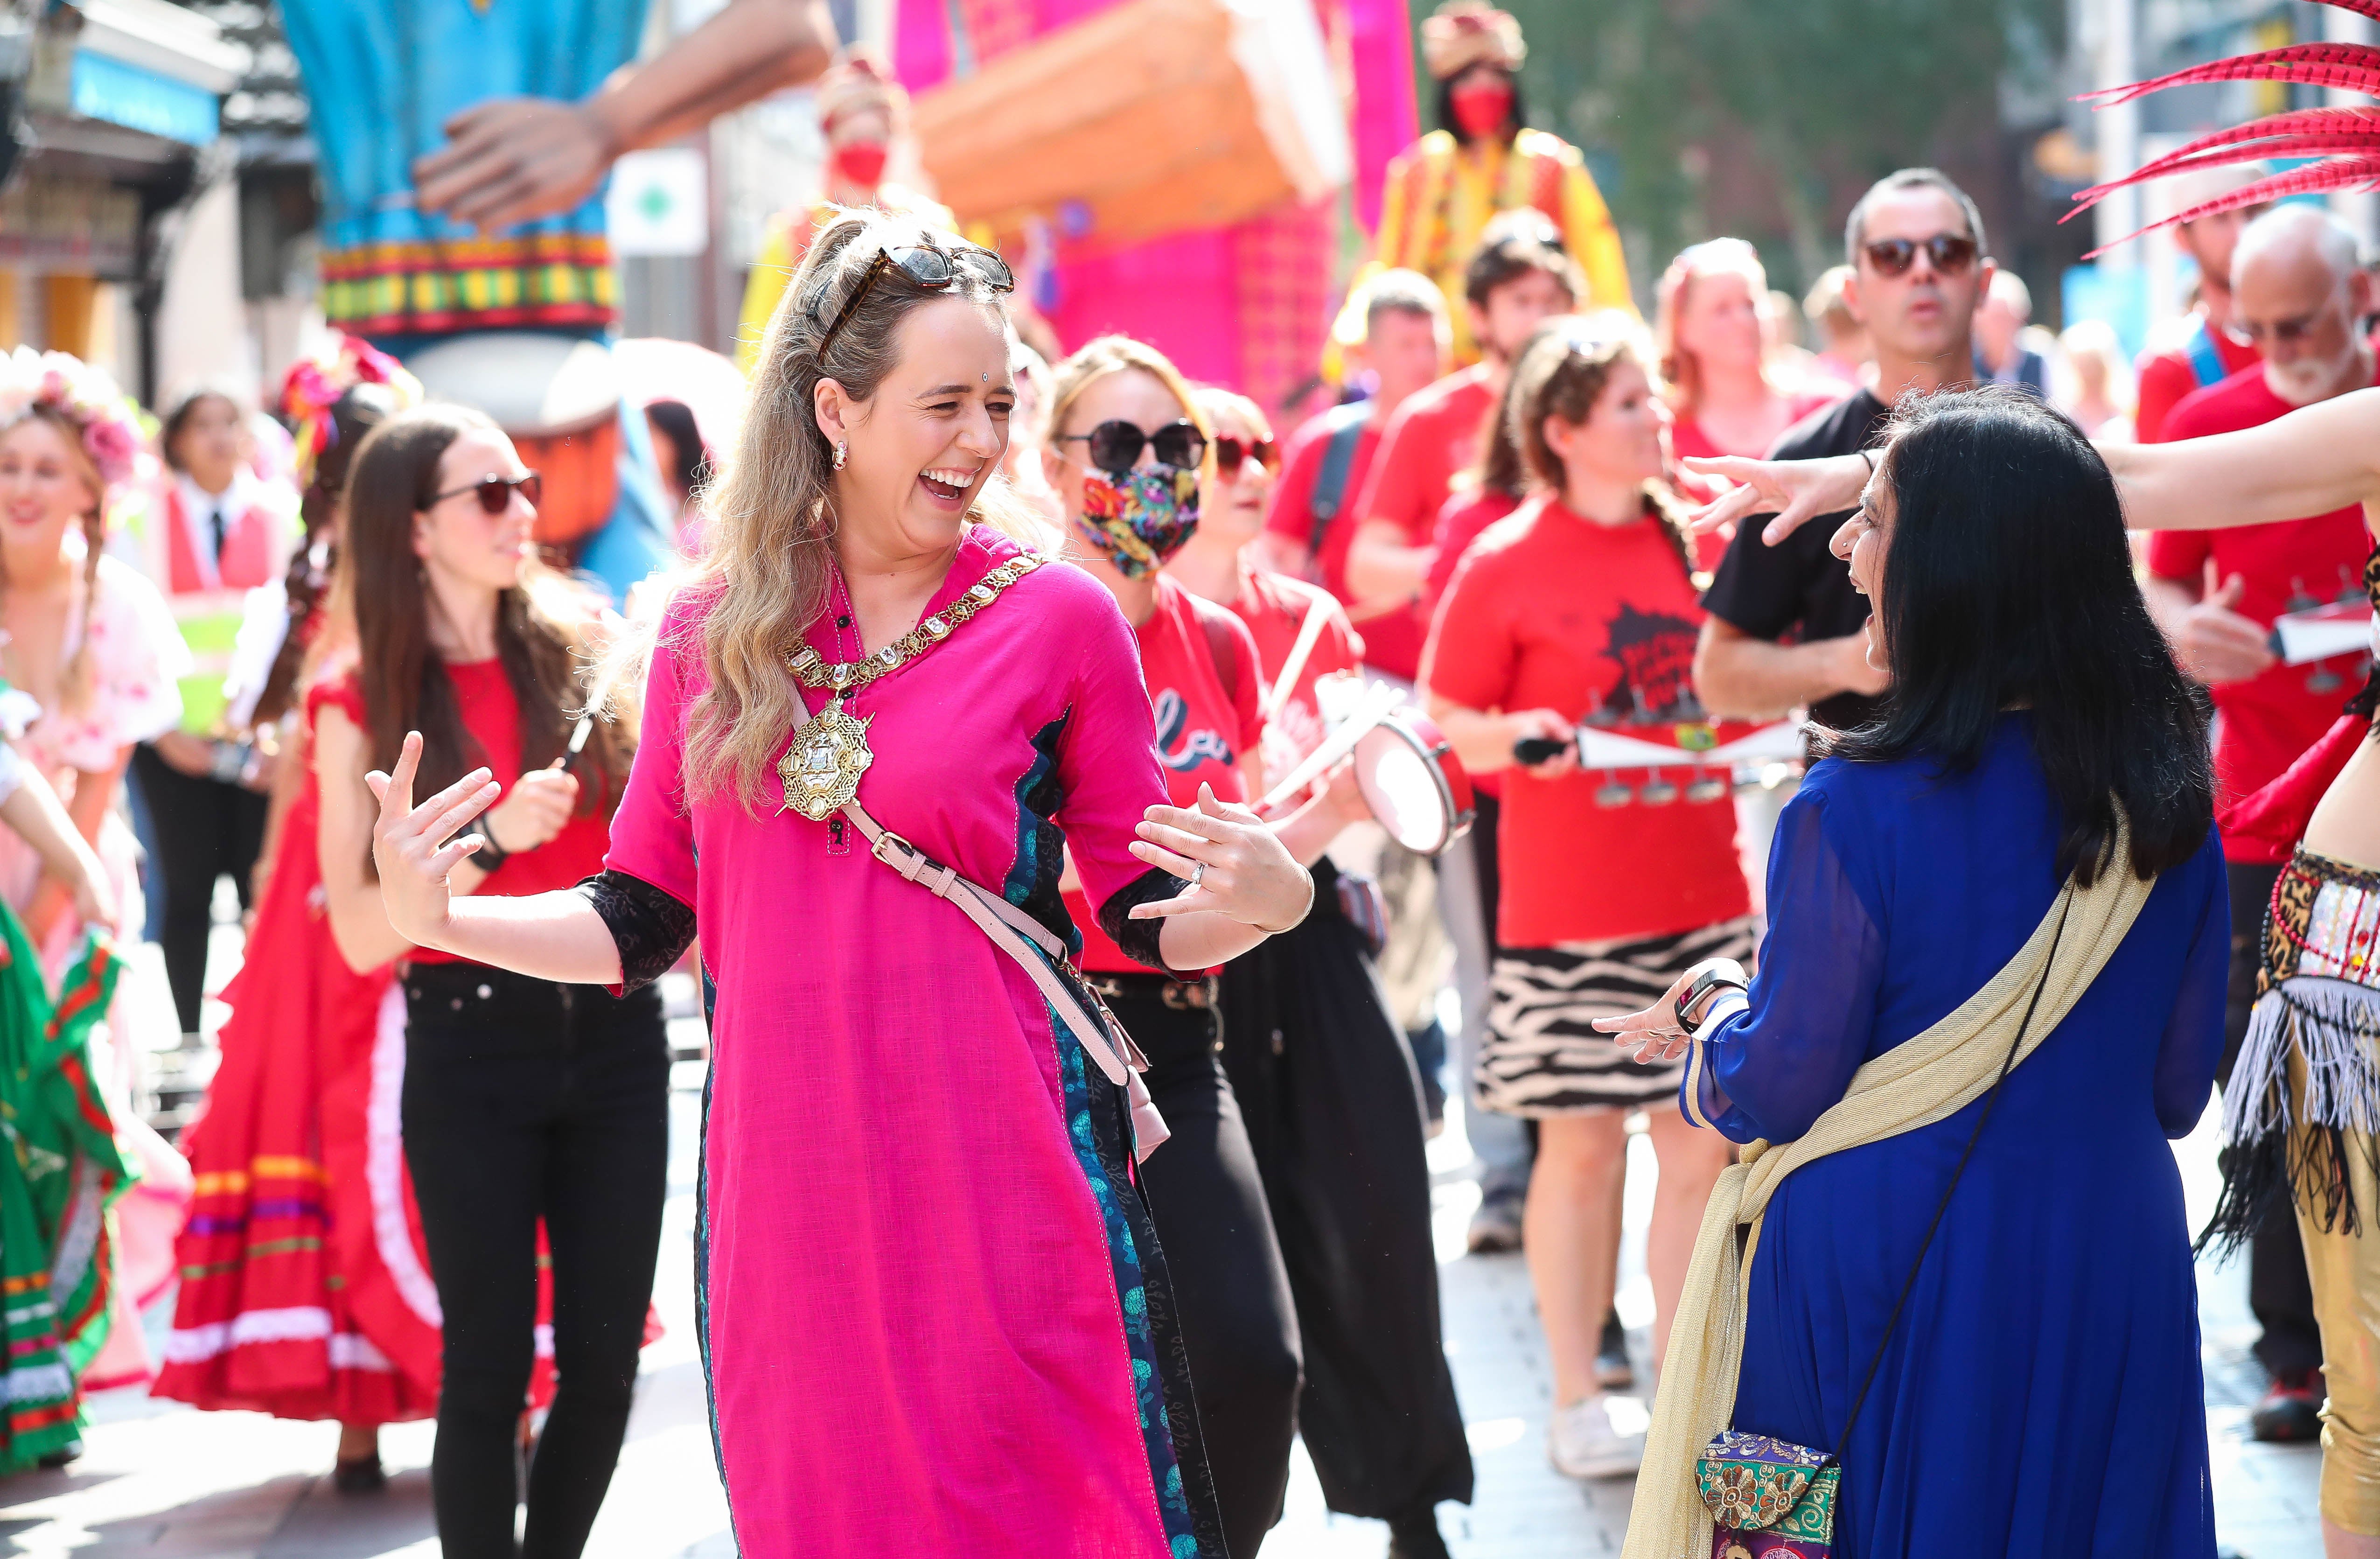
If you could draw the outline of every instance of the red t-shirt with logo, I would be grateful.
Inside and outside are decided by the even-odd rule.
[[[1661,726],[1704,718],[1690,678],[1703,611],[1670,535],[1650,515],[1619,528],[1597,525],[1540,497],[1477,540],[1457,571],[1434,623],[1423,677],[1430,692],[1474,710],[1553,709],[1581,722],[1601,710],[1622,713],[1622,723]],[[1502,772],[1499,940],[1512,947],[1675,933],[1749,913],[1750,897],[1736,849],[1732,792],[1697,802],[1685,794],[1698,774],[1687,765],[1658,771],[1679,792],[1668,804],[1646,804],[1635,795],[1654,775],[1643,770],[1540,778],[1516,767]],[[1616,779],[1631,789],[1624,805],[1598,805],[1597,793]]]
[[[2153,532],[2148,545],[2148,569],[2157,579],[2201,585],[2211,561],[2218,586],[2235,573],[2244,580],[2238,613],[2265,626],[2284,613],[2344,599],[2362,600],[2362,570],[2373,545],[2359,505],[2306,518],[2225,530]],[[2245,798],[2280,774],[2327,731],[2364,676],[2364,656],[2351,653],[2300,665],[2275,664],[2254,678],[2215,686],[2210,690],[2219,714],[2214,759],[2222,798]],[[2295,409],[2268,388],[2260,364],[2184,397],[2165,421],[2166,438],[2175,442],[2258,426]]]
[[[2182,401],[2207,385],[2202,381],[2188,345],[2201,333],[2211,345],[2226,378],[2260,364],[2261,358],[2253,346],[2235,340],[2228,333],[2212,328],[2201,314],[2191,324],[2192,334],[2182,345],[2145,354],[2138,361],[2134,421],[2137,438],[2143,443],[2166,442],[2176,436],[2168,429],[2169,415]]]
[[[1246,627],[1226,608],[1205,603],[1162,575],[1158,576],[1156,611],[1136,631],[1142,672],[1155,713],[1158,753],[1172,805],[1194,808],[1202,782],[1222,801],[1249,800],[1237,764],[1241,753],[1260,748],[1264,737],[1258,651]],[[1081,889],[1068,889],[1063,900],[1085,942],[1079,968],[1099,972],[1149,974],[1149,968],[1126,956],[1101,929],[1093,904]],[[1201,615],[1211,615],[1238,649],[1236,684],[1226,688],[1223,670],[1218,666]]]
[[[1354,630],[1342,607],[1329,593],[1313,585],[1253,566],[1243,559],[1239,591],[1232,608],[1251,634],[1261,666],[1264,688],[1270,688],[1297,641],[1308,613],[1318,605],[1327,615],[1293,685],[1267,719],[1262,740],[1267,786],[1276,784],[1327,738],[1314,688],[1322,676],[1352,671],[1361,663],[1366,643]]]
[[[1308,549],[1314,576],[1342,602],[1348,599],[1344,563],[1355,529],[1355,506],[1381,438],[1381,427],[1368,420],[1363,425],[1354,445],[1333,518],[1326,525],[1318,553],[1313,546],[1315,521],[1311,503],[1329,454],[1334,418],[1342,412],[1337,408],[1309,420],[1293,433],[1285,447],[1281,475],[1274,489],[1267,518],[1267,529]]]
[[[1407,545],[1428,546],[1456,477],[1476,461],[1483,425],[1497,397],[1484,363],[1459,371],[1415,394],[1390,417],[1354,512],[1364,522],[1383,521],[1398,526]],[[1419,601],[1355,621],[1366,641],[1368,664],[1408,681],[1415,677],[1428,623],[1426,607]]]
[[[490,768],[501,788],[495,806],[510,794],[522,773],[518,700],[499,659],[444,664],[469,743],[465,761]],[[610,838],[608,810],[575,814],[554,837],[537,848],[514,852],[473,891],[476,895],[523,896],[573,886],[601,871]],[[361,731],[370,732],[359,680],[352,675],[315,694],[317,701],[337,705]],[[471,962],[443,951],[417,947],[405,956],[414,963]],[[478,832],[481,824],[477,819],[464,831]],[[582,786],[593,782],[582,774]],[[417,786],[417,802],[425,798]]]

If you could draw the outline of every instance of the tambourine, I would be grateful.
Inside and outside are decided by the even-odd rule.
[[[1533,768],[1575,745],[1581,771],[1606,776],[1594,795],[1597,806],[1667,805],[1681,798],[1698,804],[1721,799],[1737,788],[1731,777],[1739,765],[1763,765],[1801,760],[1803,755],[1802,727],[1794,722],[1779,722],[1755,727],[1732,722],[1716,727],[1701,721],[1645,729],[1668,735],[1670,741],[1658,741],[1606,727],[1577,725],[1569,740],[1541,737],[1521,737],[1513,747],[1515,762]],[[1682,790],[1662,773],[1675,768],[1692,768],[1696,775]],[[1647,776],[1644,786],[1633,788],[1619,778],[1620,773],[1643,769]]]
[[[1473,787],[1469,776],[1441,730],[1425,715],[1409,708],[1386,714],[1356,741],[1353,756],[1354,780],[1372,813],[1397,844],[1416,854],[1435,858],[1465,834],[1476,817]]]

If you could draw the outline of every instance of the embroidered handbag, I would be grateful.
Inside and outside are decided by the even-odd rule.
[[[1710,1559],[1831,1559],[1841,1469],[1834,1454],[1730,1428],[1714,1436],[1695,1464],[1700,1498],[1715,1522]],[[2061,915],[2039,983],[1923,1240],[1845,1423],[1840,1443],[1847,1443],[1914,1285],[1925,1257],[2018,1055],[2045,987],[2065,921]]]

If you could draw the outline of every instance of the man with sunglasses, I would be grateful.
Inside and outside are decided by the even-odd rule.
[[[2362,569],[2370,548],[2360,505],[2301,519],[2222,530],[2152,532],[2143,592],[2185,668],[2208,687],[2220,715],[2214,756],[2222,797],[2245,798],[2279,776],[2325,734],[2364,674],[2356,655],[2288,666],[2266,647],[2273,617],[2333,599],[2362,599]],[[2355,235],[2320,207],[2298,204],[2271,209],[2241,229],[2231,261],[2230,332],[2254,347],[2261,360],[2183,398],[2164,420],[2165,441],[2192,439],[2269,423],[2297,408],[2364,389],[2374,380],[2374,352],[2361,325],[2372,308],[2373,282],[2361,266]],[[2264,1219],[2250,1242],[2250,1302],[2262,1332],[2253,1350],[2271,1383],[2250,1420],[2255,1439],[2279,1443],[2311,1442],[2320,1434],[2322,1345],[2298,1222],[2283,1209]],[[2252,1012],[2267,906],[2288,854],[2248,836],[2226,834],[2233,940],[2222,1080],[2228,1083]]]
[[[1962,189],[1937,169],[1911,167],[1888,175],[1863,195],[1847,218],[1845,304],[1867,329],[1875,355],[1872,384],[1786,432],[1769,457],[1803,459],[1853,453],[1876,445],[1892,406],[1903,396],[1965,385],[1973,374],[1973,323],[1994,274],[1980,212]],[[1740,525],[1704,601],[1706,614],[1694,672],[1705,706],[1716,714],[1767,718],[1805,705],[1816,721],[1839,730],[1864,724],[1875,713],[1886,678],[1866,663],[1864,627],[1870,608],[1828,545],[1835,524],[1807,526],[1775,547],[1762,544],[1757,517]]]

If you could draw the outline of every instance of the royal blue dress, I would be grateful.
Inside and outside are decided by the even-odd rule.
[[[1932,1245],[1848,1446],[1840,1440],[1852,1403],[1984,1102],[1933,1126],[1816,1161],[1783,1181],[1769,1203],[1752,1275],[1735,1428],[1838,1452],[1843,1468],[1836,1553],[1849,1559],[2212,1558],[2215,1544],[2192,1249],[2171,1139],[2188,1134],[2204,1110],[2221,1046],[2229,925],[2220,846],[2211,829],[2203,849],[2160,879],[2127,938],[2066,1020],[2011,1075]],[[2053,903],[2058,811],[2033,751],[2029,716],[2004,715],[1978,768],[1947,775],[1926,762],[1817,763],[1780,819],[1768,871],[1769,932],[1747,1010],[1706,1032],[1710,1118],[1733,1140],[1792,1140],[1840,1097],[1858,1066],[1923,1031],[1969,999],[2016,954]]]

